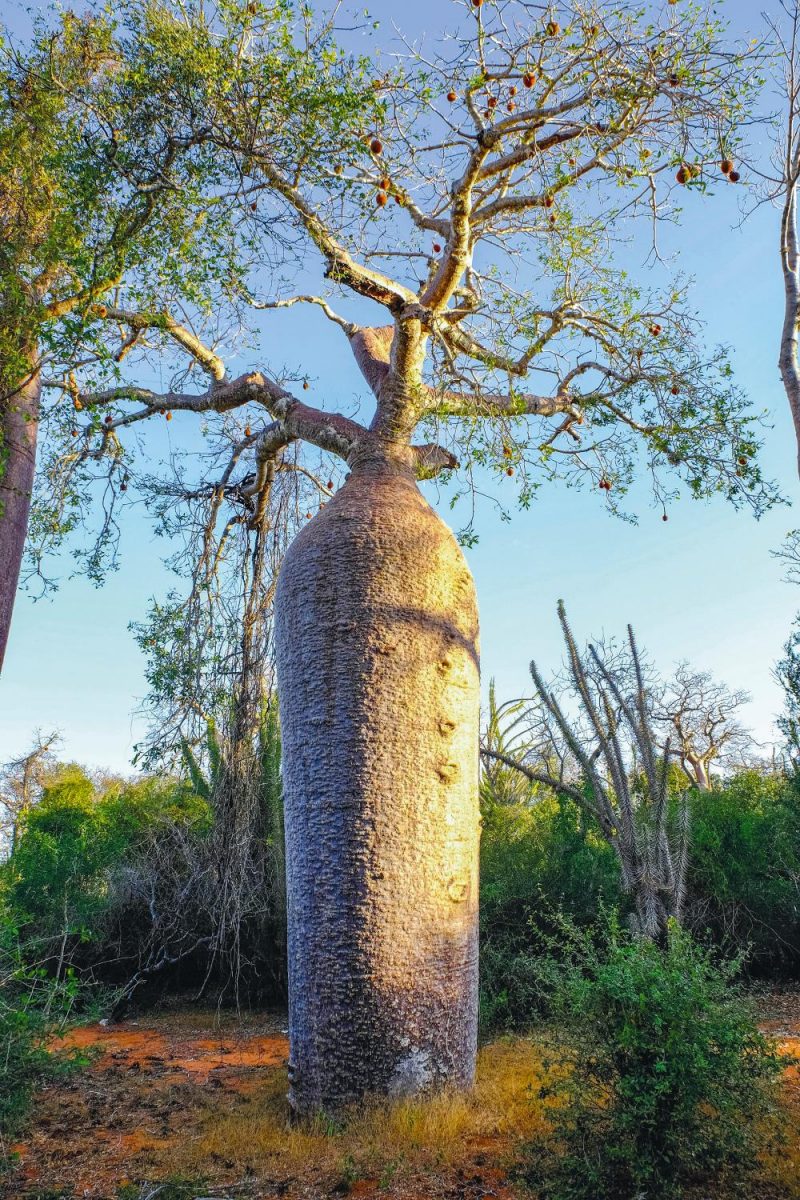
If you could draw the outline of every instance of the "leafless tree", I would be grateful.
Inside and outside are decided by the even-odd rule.
[[[6,762],[0,769],[0,852],[4,849],[10,854],[14,851],[20,828],[27,814],[36,802],[46,777],[55,765],[54,749],[60,743],[60,736],[56,731],[46,735],[36,731],[32,748],[20,758]]]
[[[666,728],[676,757],[692,785],[705,792],[712,787],[712,769],[716,766],[739,765],[753,744],[752,734],[739,720],[738,713],[752,698],[744,689],[731,690],[709,672],[694,671],[685,660],[679,664],[672,678],[660,687],[654,701],[654,722]]]

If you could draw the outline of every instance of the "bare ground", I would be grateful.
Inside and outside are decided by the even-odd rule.
[[[546,1109],[536,1093],[548,1074],[539,1047],[531,1039],[503,1039],[482,1049],[477,1090],[472,1097],[444,1097],[366,1112],[340,1128],[330,1124],[291,1125],[285,1103],[286,1032],[283,1014],[239,1018],[212,1010],[182,1009],[109,1026],[93,1025],[74,1029],[62,1043],[90,1054],[91,1066],[39,1093],[24,1139],[8,1148],[16,1160],[10,1172],[0,1176],[1,1200],[192,1200],[196,1197],[284,1198],[288,1200],[330,1200],[341,1195],[399,1200],[511,1200],[522,1193],[512,1168],[523,1143],[547,1131]],[[789,1136],[779,1155],[766,1163],[758,1197],[800,1197],[800,1076],[796,1064],[786,1071],[785,1092],[790,1111]],[[800,1060],[800,993],[785,991],[760,997],[764,1028]]]

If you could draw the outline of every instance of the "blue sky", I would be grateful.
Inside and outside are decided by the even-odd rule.
[[[535,656],[545,667],[558,665],[561,654],[555,604],[563,596],[578,635],[622,634],[629,620],[652,658],[665,671],[681,658],[754,695],[747,719],[761,741],[770,739],[782,699],[771,672],[800,605],[799,589],[782,581],[782,566],[770,554],[800,520],[796,447],[776,364],[783,300],[777,245],[778,213],[764,206],[742,224],[737,189],[721,186],[713,200],[686,195],[682,230],[669,235],[674,267],[696,278],[692,302],[707,321],[707,342],[730,344],[737,380],[758,408],[771,412],[763,459],[766,473],[777,478],[794,507],[777,509],[758,521],[719,502],[703,504],[684,499],[672,506],[668,523],[650,506],[644,489],[631,497],[640,524],[631,526],[609,515],[601,492],[544,487],[532,507],[505,524],[488,503],[478,514],[479,544],[467,552],[481,602],[483,678],[495,677],[500,698],[529,692],[528,661]],[[0,690],[0,761],[25,750],[35,728],[61,730],[64,756],[92,765],[127,772],[133,743],[144,730],[135,710],[144,693],[143,661],[127,624],[143,616],[150,597],[163,595],[171,580],[160,561],[165,548],[135,511],[127,517],[121,568],[99,591],[82,579],[64,579],[54,599],[36,602],[20,594]],[[348,398],[364,390],[341,336],[316,315],[275,314],[274,338],[283,361],[324,379],[327,394]],[[402,6],[378,0],[369,11],[388,28],[393,17],[408,31],[435,30],[453,18],[450,0],[406,0]],[[759,8],[746,0],[723,0],[716,6],[738,33],[763,29]],[[159,428],[162,454],[170,437],[180,442],[192,417],[177,413],[170,429]],[[26,14],[11,0],[11,21],[22,29]],[[447,497],[439,505],[448,520]]]

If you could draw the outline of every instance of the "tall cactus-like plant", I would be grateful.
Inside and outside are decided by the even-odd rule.
[[[567,650],[570,684],[585,717],[589,731],[580,734],[566,715],[554,690],[547,686],[535,661],[529,666],[549,735],[565,744],[577,765],[579,778],[569,779],[485,748],[483,754],[517,768],[532,781],[546,784],[590,812],[619,859],[622,889],[633,902],[632,924],[637,935],[654,940],[663,934],[670,920],[681,920],[689,856],[689,809],[687,793],[670,796],[670,746],[660,747],[653,733],[641,660],[632,628],[627,626],[632,669],[630,687],[606,663],[593,645],[588,648],[590,667],[583,661],[567,619],[564,603],[559,601],[558,613]],[[644,778],[644,789],[635,789],[632,768],[635,762]]]

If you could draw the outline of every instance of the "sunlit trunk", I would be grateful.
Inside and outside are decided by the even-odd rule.
[[[281,568],[276,600],[276,630],[285,791],[290,1015],[290,1099],[299,1113],[330,1109],[371,1094],[401,1096],[448,1084],[467,1088],[474,1079],[477,1024],[479,663],[477,610],[473,581],[457,543],[404,469],[379,461],[356,467],[345,486],[295,540]]]
[[[0,396],[0,671],[3,664],[27,533],[31,498],[34,480],[40,397],[40,375],[32,365],[30,373],[16,389]]]

